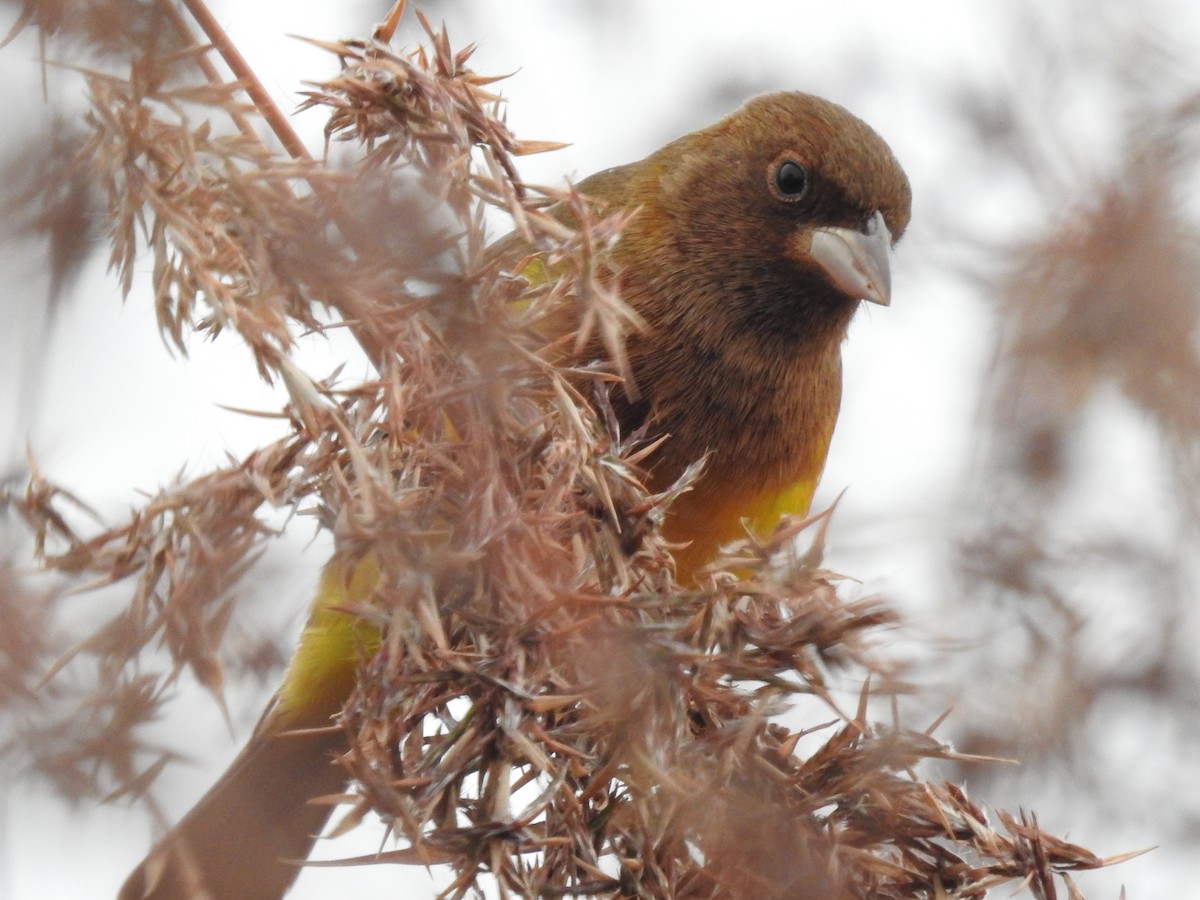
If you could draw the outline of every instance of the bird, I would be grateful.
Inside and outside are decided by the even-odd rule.
[[[695,581],[723,545],[751,533],[766,534],[786,515],[806,514],[825,463],[841,400],[841,346],[861,302],[891,303],[891,252],[910,222],[911,192],[907,176],[883,138],[846,108],[811,94],[791,91],[760,94],[714,124],[678,138],[638,162],[604,170],[578,183],[577,190],[604,209],[631,213],[612,251],[620,295],[645,324],[626,339],[627,364],[636,390],[612,391],[611,405],[621,431],[663,438],[642,464],[651,490],[666,490],[702,459],[700,474],[670,505],[663,525],[681,581]],[[308,801],[345,790],[345,772],[331,758],[347,750],[347,735],[331,726],[353,688],[366,625],[340,610],[369,595],[376,572],[335,555],[321,577],[306,626],[279,690],[245,747],[218,782],[152,850],[126,881],[119,900],[197,897],[266,900],[284,895],[329,815],[331,808]],[[579,354],[596,358],[605,351],[592,341]],[[511,237],[497,246],[511,252],[521,241]],[[554,213],[569,223],[572,215],[564,209]]]

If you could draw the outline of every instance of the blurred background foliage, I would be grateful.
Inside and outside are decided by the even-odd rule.
[[[1192,856],[1200,813],[1198,589],[1200,585],[1200,269],[1197,201],[1200,16],[1187,2],[1118,3],[852,2],[831,7],[757,0],[741,3],[533,2],[516,6],[461,1],[424,4],[460,41],[479,40],[478,70],[509,71],[510,123],[521,137],[573,142],[569,149],[522,162],[527,180],[550,183],[629,160],[726,112],[749,94],[782,87],[812,91],[846,104],[889,139],[915,185],[915,222],[898,253],[894,307],[858,318],[847,347],[845,408],[818,505],[850,486],[831,531],[828,565],[889,596],[911,620],[897,638],[924,689],[902,707],[914,728],[954,706],[939,735],[963,751],[1019,759],[1021,766],[972,766],[946,773],[992,804],[1037,809],[1041,824],[1105,854],[1158,845],[1152,855],[1079,878],[1087,897],[1195,896]],[[271,392],[245,397],[246,361],[219,347],[197,347],[185,364],[164,354],[136,292],[123,308],[106,278],[98,197],[60,173],[80,139],[81,100],[69,72],[42,72],[37,41],[26,31],[0,53],[7,91],[0,257],[0,475],[17,484],[26,476],[28,446],[41,467],[107,515],[116,515],[142,491],[256,443],[272,428],[216,407],[271,408]],[[0,896],[32,897],[36,855],[70,847],[81,863],[54,883],[107,894],[146,844],[135,814],[70,806],[46,789],[14,781],[0,798]],[[297,538],[271,551],[250,582],[233,631],[248,678],[234,684],[228,705],[235,731],[244,734],[272,683],[324,551]],[[287,110],[302,80],[326,77],[330,62],[282,36],[363,34],[385,5],[290,3],[288,13],[214,2],[218,16]],[[0,715],[12,715],[59,642],[43,596],[14,574],[30,557],[18,531],[8,530],[0,586]],[[196,754],[222,757],[180,783],[192,795],[237,747],[201,699],[162,732],[195,722]],[[379,875],[342,872],[303,879],[296,896],[322,896],[322,886]],[[44,4],[77,26],[102,3]],[[103,594],[82,599],[74,612],[84,621],[107,602]],[[23,3],[4,2],[0,29],[19,18]],[[300,128],[318,148],[320,121],[300,119]],[[337,346],[311,349],[337,361]]]

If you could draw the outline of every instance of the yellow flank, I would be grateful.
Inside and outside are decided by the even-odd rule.
[[[721,546],[745,538],[747,529],[756,535],[765,536],[771,532],[783,515],[803,515],[809,510],[820,470],[810,476],[802,477],[783,489],[751,493],[737,490],[735,485],[706,484],[702,478],[693,490],[680,496],[675,503],[663,526],[664,535],[679,546],[673,552],[678,576],[682,582],[695,581],[697,574],[717,556]]]
[[[376,627],[346,608],[368,603],[379,578],[378,560],[370,553],[355,563],[337,555],[323,570],[308,620],[282,683],[273,730],[327,726],[338,713],[354,688],[358,662],[378,647],[380,637]],[[670,539],[689,545],[676,552],[679,575],[684,581],[690,580],[698,569],[710,561],[718,545],[741,538],[747,525],[753,533],[766,536],[785,515],[803,515],[808,511],[817,483],[816,477],[802,478],[786,488],[709,511],[717,515],[672,516],[667,526]],[[679,505],[688,506],[685,494]]]
[[[543,254],[539,253],[530,256],[520,271],[520,276],[530,283],[530,287],[536,287],[547,283],[552,279],[552,274],[547,264]]]
[[[761,497],[756,504],[746,511],[744,517],[751,530],[757,535],[765,535],[771,532],[783,517],[789,515],[802,516],[809,511],[817,483],[817,478],[803,478],[784,490],[767,494]]]
[[[784,516],[803,516],[809,512],[816,488],[823,471],[833,433],[833,419],[829,420],[828,427],[813,435],[812,445],[809,451],[809,463],[797,473],[798,478],[789,485],[779,489],[769,490],[753,500],[741,515],[755,534],[764,536],[772,531]]]
[[[354,687],[358,662],[377,649],[380,638],[377,628],[346,608],[368,603],[379,578],[378,560],[370,553],[355,563],[336,555],[323,570],[307,622],[280,688],[274,731],[325,726],[338,714]],[[754,534],[767,535],[785,515],[804,515],[808,510],[815,490],[817,478],[801,478],[783,491],[770,492],[720,509],[715,518],[701,516],[673,516],[668,529],[670,539],[689,544],[676,553],[680,578],[686,581],[693,577],[696,569],[709,562],[718,545],[741,538],[747,525]]]
[[[378,648],[379,634],[376,626],[347,611],[345,607],[367,603],[379,577],[378,561],[369,553],[356,562],[336,555],[324,568],[306,625],[278,693],[279,728],[318,727],[330,724],[330,719],[338,713],[353,690],[358,661]]]
[[[672,542],[681,545],[673,551],[678,576],[682,582],[695,581],[697,574],[713,561],[722,546],[746,537],[747,532],[766,538],[785,516],[802,516],[808,513],[823,470],[832,435],[833,422],[831,417],[828,425],[813,435],[808,456],[792,471],[792,480],[759,486],[748,485],[730,468],[705,472],[689,491],[678,497],[663,525],[663,534]]]

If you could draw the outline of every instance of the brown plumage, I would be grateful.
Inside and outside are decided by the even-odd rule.
[[[209,900],[272,900],[283,896],[299,872],[296,861],[306,858],[329,816],[331,807],[309,803],[314,798],[343,792],[346,771],[332,762],[333,756],[347,751],[345,733],[328,728],[331,712],[316,709],[322,731],[294,732],[267,717],[261,727],[219,780],[131,874],[120,891],[119,900],[202,898]]]
[[[651,433],[670,435],[650,464],[655,488],[667,487],[688,465],[708,454],[706,475],[674,507],[666,528],[670,537],[691,543],[676,555],[684,573],[710,559],[719,544],[743,535],[742,519],[761,529],[771,528],[781,513],[805,513],[822,468],[841,398],[840,345],[860,298],[888,303],[887,234],[866,234],[882,220],[893,243],[909,223],[910,192],[907,180],[887,146],[871,129],[838,105],[798,92],[756,97],[723,121],[674,141],[641,162],[602,172],[580,183],[581,192],[619,206],[639,209],[616,249],[623,298],[649,323],[646,332],[630,337],[627,350],[641,403],[615,398],[626,430],[649,414]],[[776,183],[781,176],[799,191],[785,195]]]
[[[708,457],[701,479],[671,507],[666,532],[682,545],[676,557],[682,578],[692,578],[723,542],[742,536],[745,527],[767,531],[783,513],[805,513],[822,469],[841,397],[840,345],[860,299],[889,302],[888,252],[908,223],[910,195],[905,176],[881,138],[836,104],[795,92],[758,97],[719,123],[676,140],[642,161],[596,174],[579,189],[611,206],[638,210],[615,250],[623,298],[646,320],[647,329],[629,338],[627,350],[637,392],[614,391],[613,401],[624,431],[645,426],[651,436],[668,436],[649,461],[652,487],[665,489],[693,462]],[[296,736],[287,731],[327,724],[348,696],[364,635],[337,610],[368,598],[374,576],[368,565],[349,568],[336,558],[326,568],[307,627],[275,703],[229,771],[133,873],[121,893],[122,900],[200,896],[201,888],[214,900],[279,897],[297,872],[286,860],[306,856],[327,814],[306,801],[338,790],[343,779],[328,757],[346,749],[342,733]]]

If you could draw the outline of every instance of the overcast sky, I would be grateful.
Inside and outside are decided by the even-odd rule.
[[[799,89],[826,96],[849,107],[884,136],[908,171],[914,190],[914,223],[895,260],[893,306],[859,314],[845,351],[846,384],[843,413],[816,506],[849,488],[837,515],[851,541],[832,536],[830,565],[890,594],[917,619],[938,603],[950,520],[969,472],[980,382],[990,349],[990,309],[945,262],[956,247],[947,227],[1011,241],[1040,214],[1039,198],[1004,171],[987,171],[984,158],[961,151],[968,139],[945,98],[960,86],[1000,84],[1021,93],[1023,46],[1031,40],[1068,43],[1079,16],[1154,22],[1179,45],[1200,50],[1200,9],[1184,1],[1132,4],[1063,2],[1050,13],[1023,13],[1011,2],[851,0],[833,4],[763,0],[737,2],[520,0],[508,3],[481,1],[424,5],[432,20],[445,19],[456,45],[479,44],[472,68],[488,74],[515,73],[501,87],[509,102],[508,121],[520,137],[572,142],[562,151],[520,161],[527,181],[553,183],[641,157],[663,143],[729,112],[743,97],[770,89]],[[6,471],[31,447],[43,471],[112,517],[185,467],[193,474],[277,436],[274,425],[224,410],[221,405],[270,409],[278,403],[267,389],[247,397],[249,357],[231,340],[196,346],[186,361],[164,351],[144,288],[122,305],[102,259],[95,260],[53,330],[32,417],[0,413],[0,423],[20,423],[0,439]],[[109,897],[151,839],[146,817],[137,811],[70,809],[27,784],[0,790],[0,898]],[[328,38],[367,34],[386,4],[293,2],[285,5],[214,2],[220,20],[285,109],[294,107],[302,82],[332,75],[332,59],[286,35]],[[236,752],[272,686],[232,696],[233,736],[210,702],[186,707],[198,766],[172,774],[167,802],[175,814],[184,811]],[[1122,882],[1134,898],[1198,896],[1191,865],[1165,853],[1080,879],[1088,897],[1115,897]],[[1099,84],[1063,111],[1062,127],[1078,138],[1071,151],[1080,167],[1102,169],[1113,146],[1104,124],[1105,89]],[[306,873],[293,897],[400,896],[395,869]],[[0,335],[3,404],[31,394],[18,362],[37,328],[36,311],[17,310],[11,332]],[[0,53],[0,64],[25,115],[40,116],[35,44],[27,34]],[[275,597],[294,597],[294,609],[276,610],[276,622],[298,624],[323,557],[311,547],[279,572]],[[1031,796],[1015,799],[1052,826],[1102,853],[1136,849],[1078,829]],[[1127,422],[1112,440],[1113,452],[1133,459],[1146,450],[1137,422]],[[1138,507],[1140,488],[1116,485],[1098,516]],[[337,352],[314,338],[309,357],[319,375],[337,365]],[[371,852],[379,835],[322,850],[326,856]],[[38,269],[38,262],[6,252],[0,260],[10,273]],[[300,122],[318,153],[322,120],[311,114]],[[428,876],[416,871],[412,896],[431,895]],[[1141,845],[1160,843],[1145,826]],[[410,17],[402,42],[416,37]]]

